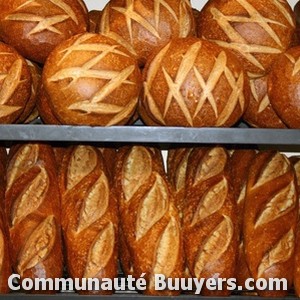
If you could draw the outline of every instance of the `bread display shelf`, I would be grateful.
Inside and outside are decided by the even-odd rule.
[[[300,130],[284,129],[263,129],[241,128],[192,128],[170,127],[127,126],[101,127],[75,126],[37,125],[0,125],[0,141],[46,141],[50,142],[54,141],[71,142],[94,142],[117,143],[157,143],[200,144],[236,144],[277,145],[300,145]]]

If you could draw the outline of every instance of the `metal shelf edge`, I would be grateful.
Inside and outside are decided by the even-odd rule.
[[[294,145],[300,145],[300,130],[292,129],[264,129],[242,128],[193,128],[171,127],[130,126],[99,127],[55,125],[0,125],[0,141],[46,141],[83,142],[108,142],[129,143],[133,142],[138,143],[160,143],[193,144],[233,144]]]

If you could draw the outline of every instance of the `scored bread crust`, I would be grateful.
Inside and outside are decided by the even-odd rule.
[[[5,200],[5,209],[6,219],[9,225],[10,245],[10,251],[14,272],[20,274],[21,278],[61,278],[63,271],[63,265],[62,246],[60,228],[60,196],[58,187],[56,166],[53,151],[49,145],[39,144],[26,144],[14,146],[11,151],[7,171],[7,180]]]
[[[81,33],[86,32],[88,28],[88,19],[87,10],[84,1],[80,0],[13,0],[11,1],[2,1],[0,5],[0,36],[2,40],[16,48],[23,56],[29,59],[43,64],[52,50],[60,43],[74,35]]]
[[[270,102],[268,88],[268,75],[262,77],[254,79],[250,79],[250,91],[249,104],[242,118],[249,124],[254,127],[261,128],[287,128],[273,108]]]
[[[256,154],[249,171],[245,200],[244,231],[244,243],[246,259],[250,272],[252,278],[256,280],[259,278],[287,278],[288,289],[291,287],[293,279],[295,239],[295,233],[298,215],[298,199],[297,186],[294,169],[289,161],[284,155],[274,151],[263,151]],[[289,292],[284,290],[276,291],[267,290],[263,291],[257,291],[259,295],[269,297],[275,296],[280,297],[284,297]]]
[[[0,74],[1,72],[0,81],[0,123],[9,124],[17,121],[26,106],[31,94],[31,87],[32,81],[30,71],[25,59],[18,54],[15,49],[10,46],[0,42]]]
[[[140,114],[146,124],[153,125],[157,124],[167,126],[202,127],[210,126],[217,127],[230,127],[238,121],[247,107],[249,99],[249,82],[239,61],[231,52],[213,43],[193,37],[179,39],[174,39],[149,60],[143,71],[143,97],[140,103]]]
[[[107,126],[116,125],[123,125],[128,122],[135,112],[141,87],[141,77],[137,62],[126,49],[111,39],[98,34],[86,33],[87,34],[77,35],[62,43],[52,52],[48,58],[43,70],[42,82],[49,99],[49,103],[54,114],[59,121],[64,124],[77,125]]]
[[[65,152],[60,170],[60,189],[62,196],[62,225],[64,238],[66,249],[67,264],[69,275],[73,278],[96,278],[100,279],[117,277],[117,254],[118,222],[116,201],[112,193],[110,183],[101,153],[97,148],[90,146],[81,145],[69,147]],[[78,291],[82,294],[112,294],[113,291],[103,291]]]
[[[183,274],[183,253],[181,232],[179,215],[174,203],[174,197],[163,169],[161,154],[157,149],[140,146],[119,148],[116,161],[114,194],[116,194],[118,201],[120,217],[120,232],[121,230],[120,245],[121,249],[120,256],[123,268],[126,275],[131,274],[137,278],[143,273],[146,273],[145,278],[147,282],[147,289],[142,293],[150,295],[178,295],[181,291],[172,291],[167,289],[162,291],[155,290],[154,279],[154,274],[162,274],[169,278],[181,278]]]
[[[153,1],[143,0],[110,0],[103,10],[98,28],[99,32],[115,40],[129,50],[138,60],[140,66],[144,66],[151,53],[156,51],[168,43],[171,39],[192,36],[195,34],[195,27],[194,18],[191,6],[190,0],[157,0]]]
[[[278,115],[289,128],[300,128],[300,117],[299,96],[300,72],[300,47],[295,47],[290,49],[280,56],[273,65],[268,80],[269,97],[272,106]]]
[[[289,3],[285,0],[212,0],[208,1],[200,13],[197,24],[197,28],[198,36],[214,42],[221,46],[233,51],[241,60],[249,76],[253,78],[263,76],[267,74],[271,66],[280,54],[286,51],[290,46],[295,30],[295,18]]]
[[[184,210],[184,221],[183,226],[184,248],[188,267],[192,277],[201,278],[235,278],[238,239],[236,209],[236,203],[234,199],[230,180],[229,157],[227,151],[221,147],[215,147],[213,148],[195,148],[190,155],[188,160],[186,200]],[[212,296],[228,296],[231,292],[227,290],[226,285],[222,282],[222,290],[211,291],[206,288],[202,289],[201,295]]]

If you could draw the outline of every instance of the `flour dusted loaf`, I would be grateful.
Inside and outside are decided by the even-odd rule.
[[[183,254],[180,221],[178,213],[174,205],[174,196],[164,173],[161,155],[158,150],[141,146],[119,148],[116,161],[115,184],[114,191],[118,199],[119,205],[121,234],[121,258],[124,270],[132,274],[138,278],[142,273],[146,273],[145,277],[147,281],[147,290],[143,293],[153,295],[176,295],[181,292],[168,290],[160,291],[156,291],[154,285],[154,274],[163,274],[168,278],[181,278],[183,274]]]
[[[242,66],[236,57],[230,52],[210,42],[196,38],[177,39],[173,40],[148,62],[144,71],[144,96],[140,104],[141,116],[146,123],[152,125],[149,119],[158,125],[196,127],[208,126],[227,127],[234,125],[243,114],[248,103],[248,82]]]
[[[295,238],[295,234],[298,215],[298,199],[297,184],[293,167],[287,158],[278,152],[274,151],[265,151],[257,153],[252,163],[249,172],[245,199],[244,232],[244,243],[246,259],[250,272],[252,278],[256,280],[259,278],[286,278],[288,283],[288,288],[292,286],[293,279]],[[264,291],[257,291],[260,296],[273,297],[271,296],[284,297],[288,292],[283,290],[277,291],[266,290]]]
[[[268,85],[268,75],[250,80],[250,85],[251,91],[249,99],[249,104],[242,118],[249,124],[254,127],[261,128],[286,128],[286,125],[282,121],[274,110],[270,102],[269,96]]]
[[[4,123],[7,124],[16,122],[21,115],[30,97],[31,93],[31,76],[30,71],[26,62],[13,48],[1,42],[0,43],[0,112],[0,123]]]
[[[62,124],[106,126],[115,125],[125,125],[135,112],[141,85],[141,77],[137,62],[126,49],[112,39],[98,34],[86,33],[87,34],[78,35],[60,44],[49,56],[43,70],[43,85],[49,100],[49,105],[54,115]]]
[[[183,227],[184,249],[189,270],[192,276],[198,278],[235,278],[235,274],[238,240],[236,206],[230,181],[229,157],[227,151],[221,147],[216,147],[212,148],[195,148],[190,155],[188,161],[186,198],[184,210],[184,223]],[[210,291],[205,288],[201,292],[203,295],[226,296],[230,294],[223,282],[222,290]]]
[[[1,1],[0,8],[0,35],[1,39],[14,47],[25,57],[29,59],[40,63],[44,63],[48,55],[58,44],[74,35],[85,32],[88,27],[88,18],[86,6],[82,0],[12,0],[8,1]]]
[[[194,19],[192,10],[190,0],[167,0],[163,1],[159,0],[150,1],[146,0],[132,0],[128,1],[122,0],[110,0],[104,9],[101,17],[100,24],[98,29],[100,33],[104,34],[114,39],[128,49],[138,60],[140,65],[143,66],[150,55],[166,44],[173,38],[179,38],[194,35],[195,31]]]
[[[12,272],[11,268],[11,264],[9,252],[9,240],[7,234],[7,222],[5,222],[4,213],[4,202],[6,182],[6,171],[7,155],[5,147],[0,147],[0,197],[1,201],[0,210],[0,294],[9,292],[8,279]]]
[[[279,54],[285,52],[290,46],[295,29],[295,20],[293,12],[291,8],[286,0],[209,0],[202,10],[198,19],[197,26],[198,36],[214,42],[221,46],[232,50],[242,61],[249,76],[254,77],[262,76],[267,74],[273,62],[275,61]]]
[[[28,278],[58,278],[62,277],[63,267],[63,263],[60,222],[60,196],[58,186],[54,155],[52,149],[49,145],[39,144],[23,144],[12,148],[7,169],[7,180],[5,200],[5,209],[6,219],[9,225],[10,247],[10,251],[14,272],[20,274],[21,279]]]
[[[60,188],[62,195],[62,224],[67,255],[67,265],[69,275],[73,278],[113,278],[117,277],[117,252],[118,230],[117,205],[112,193],[107,173],[101,153],[98,149],[91,146],[86,146],[80,145],[68,148],[65,153],[60,171]],[[113,292],[109,291],[94,291],[94,293],[105,294],[109,294]]]
[[[300,98],[299,94],[300,82],[300,46],[298,46],[290,49],[280,56],[273,66],[270,73],[268,82],[269,86],[269,94],[271,105],[279,116],[288,127],[293,128],[300,128]]]

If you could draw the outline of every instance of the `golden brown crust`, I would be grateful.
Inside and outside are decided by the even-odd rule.
[[[113,196],[102,156],[98,149],[90,146],[84,146],[81,145],[68,148],[63,159],[62,166],[60,170],[60,187],[62,195],[62,224],[67,254],[67,263],[69,275],[73,278],[113,278],[117,277],[117,250],[118,228],[117,207],[115,198]],[[111,294],[111,291],[97,291],[89,293],[104,294]]]
[[[218,147],[212,148],[197,148],[193,150],[189,157],[188,161],[186,203],[184,211],[184,219],[183,234],[185,251],[189,270],[193,277],[200,278],[234,278],[236,265],[238,237],[237,232],[236,204],[234,199],[230,181],[229,158],[227,151],[224,148]],[[223,284],[223,291],[210,291],[206,289],[201,290],[203,295],[225,296],[231,294]]]
[[[259,0],[211,0],[205,5],[200,14],[197,25],[198,36],[217,43],[221,46],[233,50],[237,56],[241,59],[246,70],[251,77],[263,76],[268,73],[272,64],[277,58],[279,54],[285,52],[290,45],[295,29],[295,19],[292,10],[287,1]]]
[[[249,169],[254,158],[256,154],[256,150],[234,150],[230,158],[231,179],[233,190],[234,198],[237,204],[237,211],[236,211],[238,227],[238,238],[239,242],[237,262],[237,268],[236,272],[237,284],[244,287],[245,283],[245,280],[251,277],[247,264],[244,249],[243,225],[244,217],[244,206],[246,193],[246,189]]]
[[[104,8],[98,30],[101,33],[114,39],[125,47],[138,59],[140,66],[143,66],[152,52],[157,50],[165,45],[173,38],[185,37],[194,35],[195,29],[194,18],[190,2],[185,0],[170,0],[162,1],[132,0],[128,1],[122,0],[111,0]]]
[[[268,85],[270,101],[272,106],[278,115],[287,126],[291,128],[300,128],[300,108],[298,104],[299,100],[300,68],[300,47],[295,47],[290,49],[285,53],[279,56],[279,57],[272,67],[268,81]]]
[[[63,269],[62,247],[60,229],[60,195],[58,189],[58,184],[53,152],[50,146],[42,144],[25,144],[18,146],[11,152],[7,170],[7,181],[5,201],[5,209],[6,219],[9,225],[10,243],[10,249],[13,267],[15,272],[21,275],[21,278],[61,278]]]
[[[119,201],[120,221],[122,236],[121,247],[127,245],[128,249],[125,258],[121,256],[124,269],[132,273],[135,277],[139,277],[142,273],[146,273],[145,278],[147,281],[147,290],[143,293],[151,295],[177,295],[181,292],[168,290],[162,291],[155,291],[154,286],[154,274],[163,274],[169,278],[180,278],[183,274],[183,256],[182,241],[179,216],[174,204],[174,200],[173,195],[164,173],[160,152],[156,149],[139,146],[124,147],[119,150],[117,155],[114,191]]]
[[[296,229],[296,241],[295,252],[294,269],[293,284],[296,296],[300,298],[300,226],[299,217],[298,219],[298,223]],[[298,195],[299,197],[300,189],[300,157],[298,156],[293,156],[289,158],[289,159],[294,168],[297,181],[297,185]]]
[[[107,171],[107,175],[111,183],[113,183],[114,179],[115,159],[116,161],[117,150],[116,148],[108,147],[103,147],[99,149],[103,157],[105,166]]]
[[[185,203],[186,183],[186,179],[188,163],[189,156],[193,149],[191,148],[178,148],[176,149],[171,149],[168,151],[167,166],[167,173],[169,181],[174,190],[175,194],[175,206],[177,207],[179,214],[182,219],[183,215],[183,211]]]
[[[42,71],[40,67],[36,64],[28,60],[26,60],[27,63],[30,71],[32,80],[31,89],[31,94],[29,99],[22,113],[16,122],[21,123],[28,123],[34,120],[37,116],[36,104],[37,100],[38,92],[41,82],[41,77]]]
[[[127,123],[134,113],[136,108],[141,86],[141,80],[140,71],[136,61],[127,50],[113,40],[104,36],[98,34],[86,33],[87,34],[78,35],[60,44],[49,56],[43,70],[43,84],[46,92],[49,97],[51,108],[54,114],[63,124],[100,126],[123,125]],[[92,48],[94,51],[87,51]]]
[[[250,88],[251,90],[249,104],[242,118],[253,127],[264,128],[286,128],[286,126],[281,120],[274,110],[270,102],[268,91],[268,74],[266,76],[255,79],[250,79]]]
[[[245,201],[244,232],[244,244],[247,263],[252,277],[256,280],[259,278],[286,278],[288,283],[288,288],[292,285],[293,277],[295,240],[295,233],[298,214],[298,200],[297,185],[294,170],[288,159],[284,155],[274,151],[267,151],[258,153],[252,162],[249,172]],[[257,291],[260,296],[273,297],[271,296],[284,297],[288,291],[267,291]]]
[[[143,71],[144,79],[144,96],[140,104],[141,118],[147,113],[148,117],[143,119],[146,124],[149,119],[160,125],[172,126],[201,127],[207,126],[228,127],[233,125],[240,119],[248,104],[248,80],[238,59],[230,52],[210,42],[196,38],[192,37],[183,39],[174,39],[149,61]]]
[[[5,1],[1,3],[0,24],[0,35],[3,40],[14,47],[25,57],[29,59],[40,63],[44,63],[47,57],[56,45],[76,34],[86,32],[88,25],[88,19],[87,10],[83,0],[53,0],[49,1],[35,0],[15,0],[13,1]]]
[[[29,99],[31,92],[31,77],[29,69],[27,64],[25,60],[11,47],[1,42],[0,43],[0,74],[1,72],[0,81],[0,123],[10,124],[16,122],[18,118],[22,113]]]
[[[7,224],[4,218],[4,200],[5,196],[6,176],[6,168],[7,156],[6,149],[0,146],[0,294],[9,292],[8,279],[11,274],[11,264],[9,252],[9,240],[7,235],[8,231]]]
[[[45,89],[44,89],[43,85],[41,85],[38,91],[37,102],[37,107],[39,115],[44,123],[47,124],[49,124],[58,125],[62,123],[57,119],[55,115],[54,115],[49,103],[50,102],[49,97],[46,93]]]

